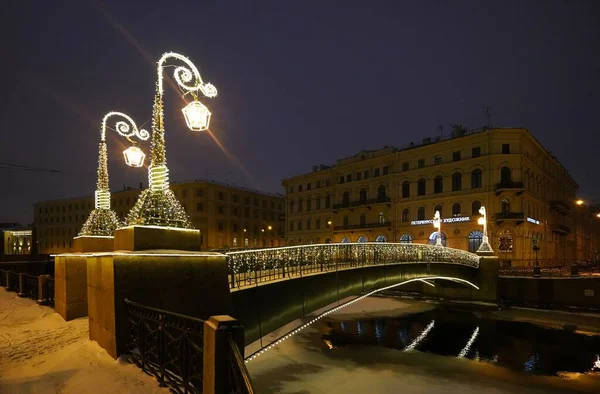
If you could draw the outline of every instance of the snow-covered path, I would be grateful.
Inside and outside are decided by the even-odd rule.
[[[66,322],[49,307],[40,306],[28,299],[19,298],[16,294],[0,288],[0,394],[25,393],[48,394],[61,393],[65,394],[94,393],[169,393],[167,389],[160,388],[155,380],[141,371],[135,366],[121,360],[115,361],[96,343],[88,339],[88,318],[82,318]]]

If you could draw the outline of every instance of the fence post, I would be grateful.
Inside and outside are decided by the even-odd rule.
[[[37,303],[41,305],[45,305],[47,302],[48,298],[46,292],[47,294],[47,281],[50,277],[50,275],[41,275],[39,276],[38,277],[38,298]]]
[[[212,316],[204,322],[203,347],[203,394],[218,394],[231,392],[229,373],[229,351],[230,353],[228,336],[230,332],[234,340],[238,347],[243,359],[244,345],[244,330],[237,320],[230,316],[224,315]]]
[[[6,273],[6,289],[7,291],[11,291],[15,290],[16,286],[18,286],[18,283],[13,283],[12,277],[11,274],[14,271],[10,270],[7,270]]]
[[[18,291],[17,295],[20,297],[25,297],[26,295],[26,284],[27,286],[26,279],[26,273],[19,273],[19,280],[18,278],[19,283],[18,287]]]

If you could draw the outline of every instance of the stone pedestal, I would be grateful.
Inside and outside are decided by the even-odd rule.
[[[477,292],[477,299],[488,302],[497,302],[499,297],[499,264],[497,256],[483,255],[480,259],[480,265],[478,273],[478,283],[480,288]]]
[[[112,252],[114,249],[114,237],[110,236],[78,236],[73,238],[73,251],[76,253],[105,252]]]
[[[237,346],[242,358],[244,357],[244,330],[240,323],[230,316],[213,316],[204,323],[203,358],[203,394],[214,394],[230,392],[229,381],[229,361],[230,347],[229,338],[230,334]]]
[[[89,256],[87,260],[87,286],[90,335],[90,339],[95,340],[114,358],[126,352],[129,341],[130,330],[125,302],[126,298],[139,304],[205,319],[211,316],[231,313],[231,297],[228,285],[228,273],[225,254],[173,251],[146,251],[144,252],[118,252]],[[120,237],[117,233],[115,241]]]
[[[83,254],[79,255],[57,255],[55,258],[55,310],[59,314],[67,321],[88,315],[87,282],[87,255]]]
[[[199,251],[201,248],[201,235],[199,230],[189,229],[170,228],[151,226],[130,226],[115,230],[115,235],[114,250],[119,251],[133,251],[154,250],[163,249],[168,250]]]

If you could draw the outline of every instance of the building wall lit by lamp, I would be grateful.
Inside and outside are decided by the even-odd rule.
[[[123,152],[126,164],[131,167],[142,167],[146,156],[142,150],[136,146],[132,146],[125,150]]]
[[[206,106],[204,106],[200,101],[195,100],[182,109],[186,123],[189,129],[193,131],[201,131],[208,130],[211,116],[211,113]]]

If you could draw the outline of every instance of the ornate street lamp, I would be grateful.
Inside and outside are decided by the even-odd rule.
[[[111,197],[109,187],[109,181],[107,165],[106,126],[109,117],[114,116],[118,116],[123,118],[127,121],[120,120],[116,122],[115,131],[134,145],[123,152],[127,164],[134,167],[140,167],[143,163],[145,155],[139,148],[135,147],[135,142],[130,137],[136,137],[144,141],[149,138],[149,133],[143,129],[138,130],[134,121],[126,114],[119,112],[110,112],[103,117],[101,132],[101,140],[99,146],[98,168],[97,175],[97,188],[95,192],[95,207],[90,214],[79,233],[79,236],[112,236],[114,231],[120,224],[116,214],[110,207]]]
[[[487,216],[485,207],[481,205],[479,212],[482,216],[478,220],[478,224],[483,226],[483,239],[477,251],[478,252],[483,252],[490,253],[494,251],[489,243],[487,228]]]
[[[217,90],[212,84],[203,82],[198,70],[192,62],[184,56],[171,52],[163,55],[158,62],[156,90],[153,109],[151,162],[149,168],[149,188],[143,191],[138,200],[126,218],[126,225],[150,225],[191,229],[193,227],[187,214],[169,187],[168,169],[166,165],[166,156],[163,105],[163,70],[168,59],[175,59],[185,64],[174,69],[174,77],[178,85],[186,93],[194,95],[194,101],[182,110],[188,126],[191,130],[205,130],[209,128],[210,114],[207,108],[198,101],[196,93],[200,91],[205,97],[213,97],[217,96]]]
[[[437,229],[436,246],[443,246],[442,242],[441,233],[441,221],[442,223],[440,212],[436,210],[433,221],[433,227]]]

